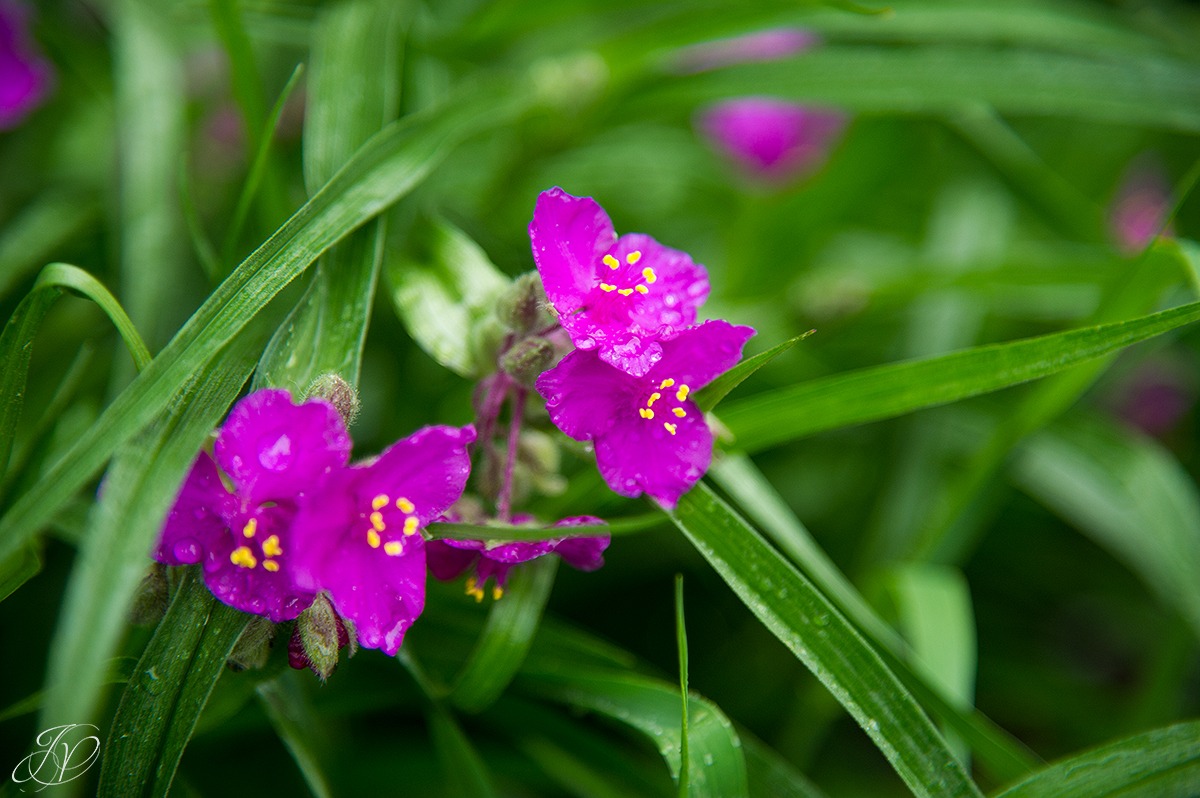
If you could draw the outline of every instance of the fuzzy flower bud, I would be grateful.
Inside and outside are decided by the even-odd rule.
[[[352,656],[357,647],[356,639],[353,632],[335,610],[325,594],[321,592],[307,610],[299,616],[289,646],[289,664],[296,669],[310,668],[323,682],[337,667],[340,647],[350,645]]]
[[[532,387],[537,377],[551,365],[555,354],[553,345],[544,339],[537,337],[529,337],[519,341],[500,357],[500,366],[504,372],[526,387]]]
[[[315,398],[324,399],[335,407],[347,427],[351,426],[360,409],[360,402],[355,388],[340,376],[335,373],[326,373],[316,378],[309,386],[304,394],[304,399]]]

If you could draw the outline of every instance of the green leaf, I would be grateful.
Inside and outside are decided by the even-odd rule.
[[[502,599],[494,601],[486,622],[474,649],[458,674],[448,698],[458,708],[468,712],[478,712],[490,706],[505,690],[524,661],[535,636],[553,585],[558,562],[558,557],[545,557],[518,567],[511,573]]]
[[[388,264],[386,272],[396,310],[415,342],[437,362],[465,377],[476,376],[487,364],[480,363],[473,335],[481,322],[492,316],[496,303],[510,281],[494,267],[481,248],[463,233],[445,221],[432,220],[420,225],[413,233],[414,242],[412,251]]]
[[[682,498],[670,517],[755,616],[809,668],[875,743],[912,791],[919,796],[974,796],[981,795],[943,739],[903,685],[840,612],[753,529],[712,492],[705,483],[700,483]]]
[[[1064,421],[1028,439],[1020,448],[1011,473],[1017,485],[1077,527],[1136,573],[1166,606],[1174,607],[1189,623],[1195,635],[1200,636],[1200,530],[1200,499],[1195,482],[1174,456],[1153,440],[1094,418],[1078,417]]]
[[[484,762],[451,714],[436,704],[429,714],[430,733],[448,784],[449,793],[460,798],[493,798],[498,794],[493,787]]]
[[[825,794],[795,769],[777,753],[766,745],[749,735],[744,731],[740,731],[746,759],[748,780],[751,795],[766,798],[826,798]]]
[[[995,798],[1154,798],[1192,798],[1200,781],[1200,722],[1192,721],[1150,731],[1107,744],[1051,765],[997,794]]]
[[[169,610],[147,646],[124,693],[105,745],[98,792],[100,798],[130,798],[134,796],[167,796],[182,754],[200,713],[249,617],[213,598],[200,577],[198,568],[189,568]]]
[[[1011,342],[977,347],[941,356],[903,362],[824,377],[729,404],[722,412],[721,420],[735,435],[737,448],[753,451],[819,432],[898,416],[918,409],[940,405],[1044,377],[1177,328],[1200,320],[1200,303],[1193,303],[1131,320],[1093,326]]]
[[[34,541],[19,550],[6,561],[0,564],[0,601],[4,600],[30,579],[40,573],[43,564],[40,548]]]
[[[0,298],[4,296],[39,265],[43,264],[55,254],[61,246],[97,222],[100,216],[98,203],[74,190],[50,189],[25,205],[15,217],[7,221],[0,235]]]
[[[337,175],[218,287],[157,357],[118,397],[33,488],[20,498],[0,521],[0,561],[26,543],[111,455],[114,450],[153,420],[187,381],[227,343],[275,295],[329,247],[411,191],[464,139],[481,131],[501,127],[519,115],[533,102],[530,95],[511,83],[491,82],[467,89],[438,108],[394,123],[371,139]]]
[[[555,538],[584,537],[613,534],[612,526],[602,524],[589,524],[585,526],[536,528],[503,524],[477,525],[453,522],[437,522],[425,527],[431,539],[476,540],[486,540],[496,542],[531,541],[540,541]],[[621,530],[636,531],[643,527],[633,524],[625,524]]]
[[[87,272],[68,264],[56,263],[43,268],[30,292],[21,301],[0,334],[0,472],[7,467],[15,433],[21,414],[34,339],[47,312],[64,289],[74,292],[94,301],[109,317],[124,340],[138,369],[144,369],[150,361],[150,354],[126,313],[107,289]],[[0,553],[0,560],[6,559],[23,544],[19,542]]]
[[[679,779],[682,759],[680,695],[677,686],[636,674],[594,671],[574,667],[522,677],[521,684],[540,694],[575,707],[595,711],[622,722],[641,732],[656,746],[666,762],[673,778]],[[715,704],[695,696],[689,698],[689,795],[734,798],[748,794],[744,759],[739,738],[731,723]]]
[[[947,45],[903,46],[840,45],[831,43],[796,58],[776,62],[739,65],[662,85],[674,102],[696,104],[751,94],[767,94],[802,103],[823,104],[861,113],[950,114],[983,104],[1003,114],[1054,117],[1200,131],[1200,69],[1194,64],[1159,55],[1107,54],[1105,58],[1019,49]]]
[[[296,671],[288,670],[271,679],[259,682],[256,691],[277,734],[289,750],[314,798],[329,798],[333,795],[325,770],[326,752],[332,749],[320,721],[305,692],[306,686]]]
[[[689,751],[689,725],[688,714],[689,696],[688,651],[684,607],[683,578],[682,574],[676,574],[675,588],[676,630],[679,670],[681,710],[680,743],[681,761],[690,762]],[[690,768],[680,770],[678,785],[681,798],[689,797]]]
[[[763,352],[742,361],[696,393],[694,400],[702,412],[709,412],[726,396],[746,379],[796,344],[814,334],[816,330],[811,330],[801,335],[796,336]]]

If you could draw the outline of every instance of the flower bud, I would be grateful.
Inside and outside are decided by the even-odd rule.
[[[298,617],[289,646],[289,664],[296,669],[310,668],[323,682],[334,670],[338,663],[340,648],[349,644],[351,657],[357,650],[357,640],[352,628],[334,609],[326,594],[320,593],[309,608]]]
[[[500,357],[501,369],[525,387],[532,387],[537,377],[550,366],[555,354],[553,345],[545,339],[538,337],[528,337],[519,341]]]
[[[360,409],[360,402],[355,388],[336,373],[327,373],[319,376],[312,382],[304,394],[305,398],[319,398],[330,402],[338,411],[347,427],[351,426]]]
[[[497,316],[508,328],[518,333],[527,333],[540,328],[548,326],[553,322],[553,316],[547,311],[548,303],[540,277],[536,272],[527,272],[514,280],[511,286],[498,303]]]
[[[260,669],[266,664],[276,629],[275,624],[265,617],[253,616],[238,640],[228,659],[228,664],[235,670],[241,671],[251,668]]]

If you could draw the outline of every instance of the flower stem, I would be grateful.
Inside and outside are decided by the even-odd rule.
[[[506,523],[511,520],[511,510],[513,479],[518,453],[520,432],[525,406],[527,392],[525,388],[517,386],[514,390],[511,409],[512,414],[509,431],[507,449],[507,456],[501,489],[497,504],[498,517],[500,521]]]

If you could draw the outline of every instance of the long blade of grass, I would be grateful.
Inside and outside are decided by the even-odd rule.
[[[979,796],[979,791],[914,698],[835,606],[702,482],[681,498],[670,518],[753,613],[777,637],[810,669],[875,743],[911,790],[918,796]]]
[[[723,398],[744,381],[760,369],[801,341],[814,334],[816,330],[812,330],[787,340],[765,351],[744,360],[717,378],[698,392],[694,400],[699,408],[705,412],[711,411]]]
[[[277,734],[289,750],[314,798],[330,798],[333,794],[326,772],[324,752],[329,750],[330,746],[317,715],[304,691],[305,687],[296,671],[287,670],[273,679],[259,682],[256,692]]]
[[[680,742],[681,761],[690,763],[689,750],[689,722],[688,718],[689,698],[688,649],[684,609],[683,574],[677,574],[675,581],[676,632],[678,657],[681,707]],[[678,787],[681,798],[687,798],[690,794],[690,768],[681,768]]]

